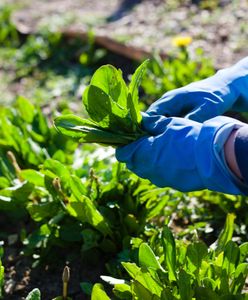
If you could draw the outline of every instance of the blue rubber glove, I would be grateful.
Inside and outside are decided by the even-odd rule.
[[[128,145],[121,147],[116,150],[116,156],[119,161],[125,162],[128,168],[139,176],[148,179],[157,186],[164,187],[171,187],[183,191],[188,191],[199,190],[207,188],[211,190],[233,194],[241,194],[246,193],[245,187],[243,187],[241,182],[229,171],[224,159],[223,146],[233,129],[246,125],[234,119],[221,116],[208,120],[202,124],[188,119],[175,117],[170,118],[154,116],[150,116],[143,114],[143,127],[151,136],[142,138]]]
[[[222,114],[229,110],[240,111],[248,111],[248,56],[233,66],[229,68],[218,71],[215,75],[204,80],[192,83],[184,87],[170,91],[163,95],[162,98],[153,103],[146,112],[150,115],[155,115],[178,116],[201,122]]]

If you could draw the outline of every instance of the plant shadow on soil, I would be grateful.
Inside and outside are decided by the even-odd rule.
[[[80,286],[80,282],[88,282],[92,283],[100,281],[100,275],[104,274],[106,261],[110,258],[98,255],[98,251],[94,253],[94,248],[89,254],[91,259],[82,256],[79,245],[73,244],[73,248],[62,248],[54,247],[46,256],[46,261],[40,263],[38,266],[34,267],[34,259],[30,256],[25,256],[20,254],[23,248],[23,246],[17,237],[16,228],[22,228],[24,221],[17,223],[10,223],[8,219],[1,216],[0,222],[1,232],[3,231],[7,240],[4,249],[3,264],[5,268],[5,272],[4,299],[9,300],[24,299],[32,289],[36,288],[40,289],[41,293],[42,299],[51,299],[62,295],[62,278],[63,268],[67,265],[70,269],[70,278],[68,291],[68,295],[74,299],[91,299],[82,292]],[[92,257],[96,254],[96,260],[92,262]],[[26,227],[30,227],[29,221],[27,221]],[[13,242],[15,235],[17,239]],[[0,236],[1,241],[4,236]]]

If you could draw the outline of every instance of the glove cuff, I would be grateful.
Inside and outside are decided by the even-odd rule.
[[[245,183],[248,184],[248,126],[243,126],[238,130],[236,134],[234,143],[236,160],[240,171],[244,180]]]
[[[231,132],[235,129],[242,127],[244,123],[228,117],[219,116],[204,122],[196,144],[195,151],[196,162],[199,174],[204,184],[208,189],[231,194],[248,194],[248,187],[242,183],[229,169],[225,160],[224,151],[224,145]]]

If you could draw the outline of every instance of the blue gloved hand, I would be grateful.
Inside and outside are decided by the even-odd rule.
[[[143,127],[151,136],[142,138],[126,146],[121,147],[116,150],[116,156],[119,161],[125,162],[128,168],[139,176],[148,179],[157,186],[164,187],[171,187],[183,191],[189,191],[207,189],[233,194],[241,194],[246,192],[242,191],[242,184],[235,176],[230,173],[223,157],[223,145],[233,129],[238,128],[245,124],[231,118],[220,116],[207,121],[202,124],[188,119],[175,117],[169,118],[161,116],[151,116],[143,114]]]
[[[218,71],[215,75],[204,80],[192,83],[184,87],[170,91],[165,94],[161,98],[151,105],[147,111],[148,115],[155,115],[178,116],[201,122],[222,114],[229,110],[240,111],[248,111],[248,56],[233,66],[229,68]]]

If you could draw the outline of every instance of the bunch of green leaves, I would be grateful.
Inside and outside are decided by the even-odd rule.
[[[2,289],[4,282],[4,268],[2,264],[1,259],[3,255],[3,249],[0,245],[0,297],[1,299],[3,295],[2,294]]]
[[[239,246],[231,240],[234,226],[235,215],[228,214],[224,228],[214,246],[209,248],[201,241],[196,238],[193,242],[187,243],[181,240],[176,241],[168,227],[165,226],[157,243],[158,257],[147,243],[141,243],[139,247],[138,259],[138,263],[125,262],[121,263],[129,275],[130,280],[122,280],[106,276],[102,276],[102,280],[114,285],[113,293],[117,299],[141,299],[155,299],[172,300],[176,299],[187,300],[195,299],[199,300],[204,299],[218,300],[225,299],[247,299],[247,294],[242,293],[248,273],[248,263],[246,262],[248,254],[248,242]],[[91,299],[110,299],[105,292],[102,285],[98,284],[94,286]]]
[[[186,85],[194,81],[200,80],[208,77],[214,74],[214,69],[213,65],[209,59],[204,56],[202,51],[199,47],[194,55],[190,54],[185,47],[179,49],[179,53],[177,55],[173,55],[164,60],[163,61],[159,55],[155,55],[151,60],[148,66],[147,75],[143,79],[141,85],[145,93],[145,98],[146,102],[150,103],[159,98],[166,92]]]
[[[81,142],[96,143],[105,145],[118,146],[127,144],[145,135],[140,126],[142,118],[139,106],[139,102],[138,89],[149,61],[145,61],[138,68],[133,75],[129,86],[126,85],[123,79],[121,71],[110,65],[106,65],[99,68],[94,74],[89,85],[86,89],[83,95],[83,103],[91,119],[85,119],[72,115],[64,115],[56,118],[54,122],[57,129],[63,134],[77,139]]]

